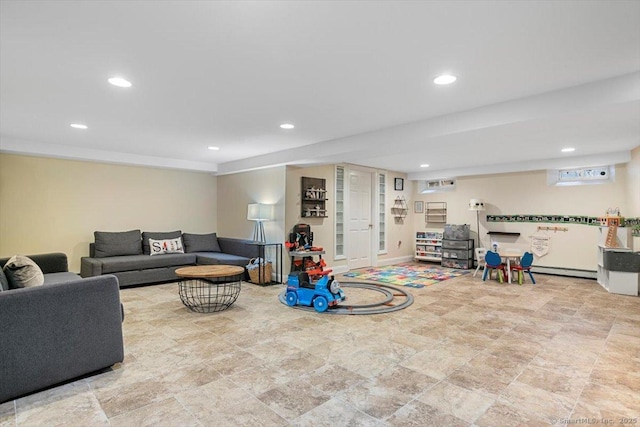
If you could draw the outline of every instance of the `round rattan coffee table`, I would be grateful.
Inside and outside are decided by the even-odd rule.
[[[244,267],[228,265],[205,265],[180,268],[175,271],[176,276],[181,277],[179,284],[179,295],[184,305],[192,311],[203,313],[222,311],[230,307],[238,298],[241,288],[241,283],[244,272]]]

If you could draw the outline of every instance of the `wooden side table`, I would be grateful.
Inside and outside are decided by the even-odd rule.
[[[179,295],[184,305],[192,311],[203,313],[222,311],[230,307],[238,298],[241,288],[241,283],[244,272],[244,267],[228,265],[204,265],[176,269],[175,274],[182,279],[179,283]]]

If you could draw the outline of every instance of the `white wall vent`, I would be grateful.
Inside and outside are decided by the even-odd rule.
[[[610,182],[614,182],[615,174],[615,166],[602,166],[598,167],[589,167],[572,169],[550,170],[547,171],[547,177],[548,185],[556,185],[560,186],[565,185],[574,185],[597,184]]]
[[[418,192],[422,194],[437,192],[451,191],[455,190],[456,184],[456,180],[449,178],[447,179],[443,179],[424,181],[418,181]]]

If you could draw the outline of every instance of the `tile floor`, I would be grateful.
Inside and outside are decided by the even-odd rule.
[[[640,425],[640,298],[608,294],[593,280],[537,275],[538,285],[503,285],[468,275],[421,289],[410,289],[416,300],[409,308],[389,314],[366,316],[323,315],[289,308],[276,300],[284,285],[264,287],[244,283],[240,297],[229,311],[203,315],[187,311],[179,300],[176,283],[121,290],[127,314],[124,324],[126,360],[103,373],[0,405],[0,426],[287,426],[537,426],[583,424]],[[346,288],[351,302],[363,301],[381,294]]]

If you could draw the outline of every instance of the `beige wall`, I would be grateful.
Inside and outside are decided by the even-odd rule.
[[[329,267],[336,267],[339,265],[345,265],[347,261],[335,261],[334,238],[335,198],[335,165],[326,165],[322,166],[303,168],[295,167],[291,166],[287,167],[286,180],[286,192],[287,196],[286,200],[285,223],[286,239],[288,239],[288,235],[296,224],[300,223],[309,224],[314,235],[313,245],[323,247],[326,253],[323,257],[326,261]],[[327,195],[328,200],[326,205],[328,218],[301,218],[301,179],[304,175],[306,177],[321,178],[326,179]],[[287,272],[290,268],[290,261],[288,258],[287,263]]]
[[[93,231],[121,231],[133,229],[152,231],[165,231],[178,230],[197,233],[215,232],[217,228],[216,211],[217,204],[216,177],[206,173],[107,164],[4,154],[0,154],[0,256],[10,256],[16,254],[31,254],[58,251],[68,254],[71,271],[79,272],[80,257],[88,255],[88,244],[93,241]]]
[[[504,237],[494,237],[502,248],[517,248],[524,250],[530,247],[531,235],[537,232],[537,225],[568,227],[568,232],[549,232],[551,239],[551,250],[549,254],[536,260],[536,265],[589,270],[595,270],[597,265],[596,252],[598,228],[594,226],[580,225],[522,223],[487,223],[485,217],[489,214],[548,214],[602,216],[609,207],[619,207],[623,213],[629,211],[626,165],[616,165],[616,182],[606,184],[574,186],[548,186],[546,171],[539,171],[478,176],[458,178],[455,191],[449,192],[416,195],[417,200],[447,202],[448,213],[447,222],[453,224],[470,224],[473,237],[477,231],[475,212],[467,210],[470,198],[478,198],[484,200],[486,211],[480,213],[480,237],[484,247],[489,247],[491,240],[487,234],[488,230],[495,231],[520,232],[520,238]],[[425,230],[424,215],[414,214],[414,226],[416,230]]]
[[[255,222],[247,220],[247,212],[248,204],[255,203],[273,204],[275,220],[263,222],[267,242],[284,242],[284,234],[283,230],[284,216],[286,167],[275,167],[266,169],[220,176],[218,178],[218,225],[225,237],[252,238]]]
[[[379,264],[388,264],[385,259],[394,263],[400,258],[408,258],[413,259],[414,253],[414,241],[415,231],[413,225],[413,187],[412,183],[406,179],[406,175],[393,172],[387,172],[386,179],[386,195],[387,253],[379,256]],[[403,221],[396,222],[390,210],[398,197],[403,197],[407,205],[407,215]],[[404,191],[398,191],[394,190],[394,182],[395,178],[404,178]]]
[[[276,221],[264,222],[268,242],[284,242],[293,226],[300,222],[310,223],[315,236],[314,243],[325,248],[329,266],[346,268],[346,260],[334,260],[335,165],[304,168],[285,166],[216,177],[203,173],[0,154],[0,256],[60,251],[67,253],[72,271],[79,271],[79,258],[86,255],[95,230],[119,231],[137,228],[156,231],[179,229],[189,232],[217,232],[221,236],[251,238],[254,223],[246,220],[247,203],[270,203],[275,205]],[[640,147],[633,150],[631,163],[617,166],[616,183],[570,187],[547,187],[545,171],[458,178],[455,192],[426,195],[417,194],[413,182],[405,181],[405,191],[394,191],[393,180],[404,175],[387,171],[387,253],[379,255],[376,264],[383,264],[413,255],[413,239],[416,231],[425,229],[424,215],[413,213],[414,200],[448,202],[448,223],[470,223],[472,232],[476,231],[475,213],[468,211],[469,198],[482,198],[488,210],[480,215],[480,235],[485,246],[489,244],[487,230],[521,232],[520,238],[500,241],[501,247],[527,248],[538,224],[516,223],[486,223],[483,215],[530,213],[600,216],[610,207],[620,207],[624,216],[640,217]],[[569,232],[551,233],[551,253],[535,262],[540,265],[591,270],[595,268],[597,227],[568,224]],[[303,175],[327,179],[329,219],[300,218],[300,179]],[[390,211],[396,196],[405,196],[409,212],[403,224],[396,224]],[[290,266],[285,252],[285,274]],[[640,239],[636,238],[633,246],[640,248]]]
[[[295,224],[302,223],[309,224],[314,235],[314,245],[322,246],[326,253],[324,257],[329,267],[338,270],[346,270],[347,259],[335,259],[335,165],[326,165],[322,166],[304,168],[294,167],[287,167],[287,201],[285,230],[290,231]],[[391,207],[396,197],[404,196],[408,204],[411,193],[411,186],[404,175],[386,171],[386,222],[387,252],[378,255],[376,259],[372,261],[373,265],[380,265],[411,257],[413,253],[412,243],[413,227],[409,217],[405,219],[404,223],[396,223],[391,214]],[[328,218],[301,218],[301,180],[302,176],[327,179],[327,201]],[[405,191],[394,191],[394,177],[400,177],[405,179]],[[348,171],[349,165],[345,165]]]

